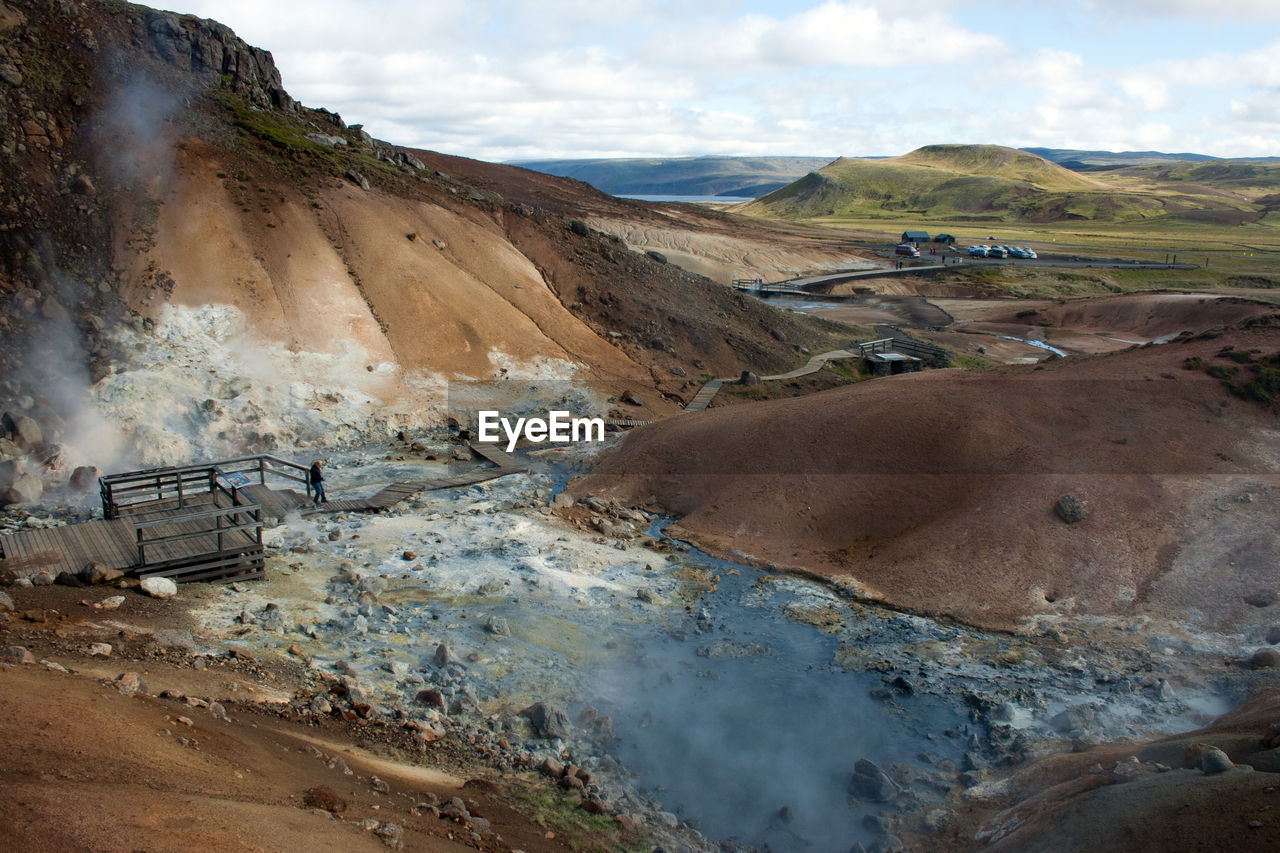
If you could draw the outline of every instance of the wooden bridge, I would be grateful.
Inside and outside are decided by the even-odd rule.
[[[295,511],[303,516],[381,510],[422,491],[463,487],[528,470],[526,463],[490,444],[471,443],[472,450],[496,467],[481,467],[457,476],[392,484],[368,498],[329,501],[317,506],[290,485],[306,485],[307,468],[267,454],[188,466],[158,468],[106,476],[99,479],[104,519],[53,528],[27,530],[0,537],[4,567],[23,575],[38,571],[78,573],[91,561],[140,577],[165,576],[178,581],[231,581],[263,577],[266,565],[261,532]]]

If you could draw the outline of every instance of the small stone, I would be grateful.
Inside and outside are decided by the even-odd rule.
[[[140,692],[146,693],[146,688],[139,673],[130,671],[123,673],[117,677],[115,684],[116,688],[123,695],[130,696]]]
[[[120,595],[116,595],[104,599],[97,604],[98,608],[105,611],[115,610],[122,606],[126,600],[125,596]]]
[[[620,396],[621,402],[634,406],[640,407],[644,405],[642,397],[630,389],[626,389]]]
[[[212,716],[225,721],[229,721],[229,718],[223,704],[216,702],[211,702],[209,705],[209,710]]]
[[[1254,652],[1250,659],[1251,665],[1255,668],[1273,668],[1280,667],[1280,650],[1273,648],[1264,648]]]
[[[445,666],[454,661],[453,657],[448,646],[443,643],[439,643],[436,648],[433,657],[435,664],[441,667]]]
[[[161,649],[174,649],[189,652],[195,652],[196,644],[193,635],[189,632],[177,629],[165,628],[157,631],[151,636],[152,644]]]
[[[488,632],[494,635],[503,637],[510,636],[510,629],[505,617],[496,616],[490,616],[486,623],[486,628]]]
[[[854,773],[849,785],[849,793],[858,798],[875,802],[888,802],[898,794],[898,786],[878,765],[864,758],[856,761]]]
[[[166,577],[153,576],[145,578],[141,581],[140,588],[151,597],[161,600],[168,600],[177,596],[177,586],[174,581]]]
[[[374,830],[374,834],[382,840],[385,845],[394,849],[400,849],[404,847],[403,838],[403,829],[400,825],[393,823],[382,823]]]
[[[86,584],[93,585],[112,583],[117,581],[123,577],[123,572],[109,567],[99,562],[90,562],[79,572],[79,579]]]
[[[23,664],[36,664],[36,657],[25,647],[16,645],[4,648],[0,648],[0,662]]]
[[[1057,714],[1050,720],[1050,724],[1057,730],[1064,733],[1085,728],[1096,719],[1097,711],[1093,706],[1085,704],[1079,704],[1070,707]]]
[[[6,593],[0,590],[0,612],[14,612],[16,608],[12,598]]]
[[[1280,625],[1276,625],[1268,629],[1265,639],[1267,643],[1273,645],[1280,644]]]
[[[370,787],[375,791],[382,794],[389,794],[391,789],[389,783],[380,779],[378,776],[374,775],[370,777]]]
[[[758,386],[762,384],[762,380],[760,376],[752,371],[744,370],[741,374],[739,380],[739,384],[746,386]]]
[[[95,657],[101,657],[105,658],[110,656],[112,651],[112,645],[100,642],[91,644],[88,649],[89,655]]]
[[[303,794],[303,801],[309,807],[321,809],[335,814],[344,811],[347,807],[347,803],[331,787],[322,785],[308,790]]]
[[[411,550],[406,550],[401,554],[401,559],[405,561],[412,561],[417,559],[417,553]]]
[[[1072,495],[1063,495],[1056,503],[1054,509],[1059,518],[1068,524],[1074,524],[1084,519],[1086,513],[1084,503],[1078,498]]]
[[[1164,702],[1170,702],[1176,700],[1176,693],[1166,679],[1161,679],[1159,683],[1158,694],[1159,701]]]
[[[555,706],[545,702],[538,702],[519,712],[521,716],[528,718],[540,736],[547,739],[566,738],[570,735],[569,717],[565,711]]]
[[[1210,747],[1201,758],[1200,769],[1207,775],[1213,775],[1225,772],[1235,766],[1229,757],[1222,750],[1215,747]]]
[[[49,586],[55,584],[56,578],[52,573],[45,571],[40,571],[31,576],[30,580],[34,586]]]
[[[419,691],[415,698],[418,703],[443,711],[447,708],[444,696],[439,690],[429,688]]]

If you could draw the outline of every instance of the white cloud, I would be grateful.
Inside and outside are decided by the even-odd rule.
[[[1280,135],[1273,120],[1280,83],[1280,42],[1258,46],[1253,27],[1207,26],[1205,21],[1270,21],[1280,17],[1280,0],[1075,2],[1047,7],[1029,0],[919,0],[909,5],[883,0],[705,0],[699,3],[671,0],[378,0],[312,0],[304,14],[257,0],[189,0],[184,9],[228,23],[247,41],[272,50],[290,92],[308,105],[328,107],[392,142],[494,160],[539,156],[683,155],[709,153],[896,154],[927,143],[958,141],[1074,147],[1201,147],[1208,153],[1280,154]],[[1119,40],[1133,48],[1134,58],[1114,49]]]

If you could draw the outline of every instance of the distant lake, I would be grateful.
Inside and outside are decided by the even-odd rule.
[[[673,195],[619,195],[616,197],[649,202],[659,202],[668,203],[672,202],[693,203],[723,203],[727,204],[748,202],[755,199],[749,197],[721,196]]]

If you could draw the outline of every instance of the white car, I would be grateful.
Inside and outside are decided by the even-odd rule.
[[[972,245],[968,247],[968,253],[974,257],[986,257],[988,253],[988,247],[984,245]]]
[[[1022,247],[1023,257],[1025,258],[1034,259],[1038,258],[1037,253],[1029,247]]]

